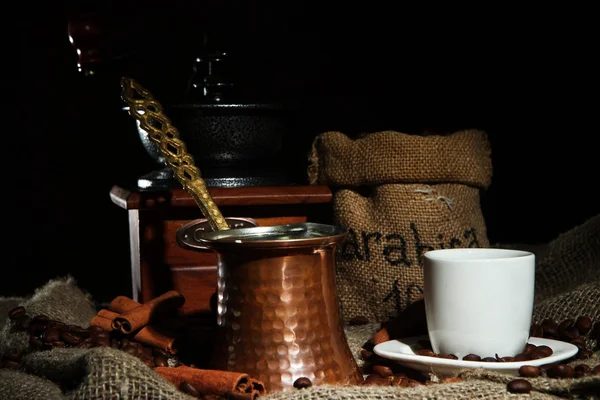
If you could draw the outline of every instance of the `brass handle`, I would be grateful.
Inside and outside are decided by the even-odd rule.
[[[181,140],[177,129],[172,125],[170,120],[164,113],[162,105],[156,101],[150,92],[134,80],[124,76],[121,80],[122,92],[121,97],[129,106],[128,113],[140,123],[141,128],[148,132],[149,139],[157,145],[167,164],[172,170],[176,178],[182,185],[184,189],[190,193],[207,219],[212,229],[216,231],[229,229],[228,225],[217,206],[208,192],[205,182],[201,177],[200,171],[195,165],[193,158],[187,151],[185,143]]]

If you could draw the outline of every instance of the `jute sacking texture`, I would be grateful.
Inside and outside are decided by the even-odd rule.
[[[345,322],[358,315],[367,317],[372,321],[384,321],[390,319],[423,293],[423,254],[430,249],[489,246],[486,228],[480,206],[480,190],[489,186],[492,170],[490,149],[485,132],[471,130],[457,132],[447,136],[418,136],[389,131],[372,133],[354,140],[339,132],[327,132],[318,136],[313,143],[312,162],[308,172],[312,183],[329,185],[333,191],[334,222],[349,229],[349,235],[336,254],[336,277],[343,318]]]

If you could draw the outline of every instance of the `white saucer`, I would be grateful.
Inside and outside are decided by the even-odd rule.
[[[384,358],[398,361],[403,365],[424,372],[430,372],[441,375],[452,375],[461,370],[466,369],[471,369],[482,368],[512,375],[518,375],[518,370],[521,366],[526,365],[538,366],[558,362],[570,358],[577,354],[578,348],[574,345],[566,342],[542,338],[532,337],[527,342],[537,346],[544,345],[549,346],[553,351],[553,355],[541,359],[517,362],[480,362],[448,359],[426,356],[422,356],[415,354],[417,347],[417,341],[422,340],[429,340],[428,336],[422,336],[405,338],[401,340],[392,340],[379,344],[374,347],[374,353]]]

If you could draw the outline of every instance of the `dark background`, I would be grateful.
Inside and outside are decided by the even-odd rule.
[[[126,185],[157,167],[142,148],[131,118],[121,111],[119,77],[125,74],[136,78],[166,105],[180,100],[206,31],[213,43],[220,43],[234,54],[237,86],[258,99],[284,100],[296,104],[296,144],[289,158],[303,164],[311,137],[328,129],[352,133],[390,129],[411,133],[477,128],[489,133],[494,167],[492,185],[482,193],[482,206],[491,242],[544,243],[600,212],[597,194],[598,151],[595,142],[598,130],[598,65],[590,11],[557,9],[432,9],[425,12],[364,3],[351,3],[255,2],[124,2],[65,2],[63,7],[34,4],[13,20],[21,51],[3,59],[19,66],[18,78],[4,76],[15,91],[16,112],[5,115],[5,121],[17,120],[4,128],[5,180],[5,260],[2,267],[11,277],[0,279],[0,295],[26,295],[53,277],[69,274],[101,301],[130,292],[129,247],[126,211],[110,203],[109,190],[115,184]],[[67,34],[68,21],[86,10],[99,17],[107,51],[95,77],[77,72],[77,56]]]

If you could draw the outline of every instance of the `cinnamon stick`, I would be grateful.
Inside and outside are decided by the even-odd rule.
[[[134,309],[142,304],[128,297],[124,296],[118,296],[113,299],[109,305],[108,310],[120,314],[125,313]]]
[[[117,316],[113,319],[112,328],[120,331],[126,334],[129,334],[142,328],[153,321],[161,318],[173,312],[184,304],[185,300],[182,294],[175,290],[171,290],[156,298],[127,311]],[[119,296],[119,302],[122,304],[114,304],[115,308],[120,306],[128,307],[123,304],[123,296]]]
[[[152,347],[160,348],[172,354],[177,354],[176,342],[176,338],[167,335],[150,326],[145,326],[137,332],[135,334],[132,338],[134,340]],[[113,312],[102,308],[98,313],[91,321],[90,325],[99,326],[108,331],[112,330],[112,322],[119,314]]]
[[[248,398],[254,398],[253,391],[260,395],[264,395],[266,391],[261,381],[259,385],[263,390],[255,390],[255,386],[251,382],[250,376],[244,373],[216,370],[207,370],[183,366],[178,367],[158,367],[153,370],[178,387],[185,382],[190,384],[201,393],[206,394],[215,394],[224,396],[228,394],[235,393],[241,394],[246,393],[251,397]]]

